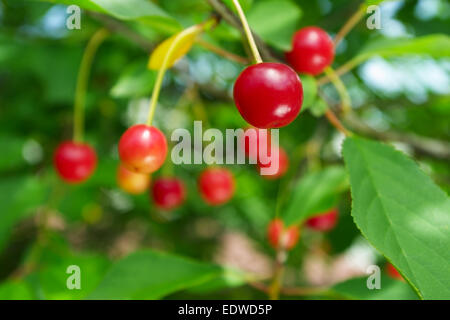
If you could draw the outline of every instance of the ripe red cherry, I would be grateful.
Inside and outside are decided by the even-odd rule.
[[[127,192],[131,194],[140,194],[146,191],[150,185],[151,180],[150,175],[146,174],[137,173],[129,170],[121,164],[120,164],[117,171],[117,182],[120,188]]]
[[[54,156],[54,165],[60,177],[66,182],[75,184],[80,183],[88,179],[93,173],[96,167],[97,161],[97,157],[95,152],[89,145],[70,141],[65,141],[60,144],[55,151]]]
[[[267,231],[267,236],[270,243],[272,247],[276,249],[280,247],[284,249],[289,250],[293,248],[297,244],[300,234],[298,226],[292,226],[286,229],[284,227],[284,222],[280,219],[276,218],[269,223]]]
[[[122,162],[128,169],[138,173],[147,174],[151,173],[159,169],[164,162],[167,155],[167,142],[163,133],[155,127],[139,124],[131,127],[123,134],[119,142],[119,155]]]
[[[402,276],[398,271],[390,262],[386,263],[386,271],[389,276],[394,279],[403,280],[404,280]]]
[[[324,232],[329,231],[334,228],[337,223],[338,216],[338,212],[337,209],[333,209],[329,211],[313,217],[308,219],[306,223],[308,227],[317,231],[321,231]]]
[[[198,183],[199,191],[201,195],[205,202],[212,206],[219,205],[223,204],[229,201],[232,197],[234,193],[235,189],[235,185],[234,178],[232,174],[228,169],[222,168],[213,167],[205,169],[200,175]]]
[[[270,175],[261,175],[262,177],[270,180],[273,179],[277,179],[283,176],[287,171],[289,167],[289,159],[286,152],[285,151],[282,147],[278,147],[275,156],[278,156],[278,169],[274,174]],[[257,163],[258,170],[261,170],[261,168],[266,168],[271,166],[271,161],[265,164],[259,159]]]
[[[323,29],[316,27],[305,27],[296,32],[292,42],[293,46],[292,51],[286,53],[286,59],[291,66],[298,72],[313,75],[317,75],[323,72],[324,69],[331,64],[334,58],[334,45],[330,37]]]
[[[237,79],[234,88],[234,101],[241,115],[250,124],[259,128],[277,128],[285,126],[292,122],[297,116],[300,111],[303,99],[303,88],[299,77],[289,66],[277,63],[259,63],[248,67],[244,69]]]
[[[186,197],[186,193],[184,185],[182,181],[176,178],[164,177],[166,178],[160,178],[155,181],[152,188],[151,194],[154,202],[157,207],[164,210],[170,210],[174,209],[179,206],[184,202]]]

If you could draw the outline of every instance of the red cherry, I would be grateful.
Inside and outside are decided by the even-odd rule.
[[[278,156],[278,169],[274,174],[270,175],[261,175],[262,177],[270,180],[275,179],[277,179],[283,176],[287,171],[289,167],[289,159],[286,152],[285,151],[282,147],[278,147],[277,150],[276,156]],[[263,164],[262,161],[258,160],[257,165],[258,169],[261,170],[261,168],[266,168],[271,166],[271,162],[270,160],[267,164]]]
[[[330,230],[334,228],[337,223],[338,216],[338,212],[337,209],[333,209],[329,211],[318,215],[308,219],[306,222],[307,226],[317,231],[321,231],[325,232]]]
[[[199,190],[201,195],[207,204],[214,206],[223,204],[229,201],[232,197],[234,193],[235,189],[235,185],[234,178],[231,172],[227,169],[214,167],[215,168],[207,168],[200,174],[198,184]]]
[[[267,231],[267,235],[269,242],[273,248],[279,248],[280,246],[285,249],[288,250],[292,249],[297,243],[300,236],[299,228],[296,226],[292,226],[286,229],[284,228],[284,224],[282,220],[278,218],[276,218],[269,223]]]
[[[164,162],[167,155],[167,142],[163,133],[155,127],[139,124],[131,127],[123,134],[119,142],[119,155],[122,162],[128,169],[139,173],[146,174],[152,173],[160,168]]]
[[[95,152],[89,145],[70,141],[65,141],[60,144],[55,151],[54,156],[54,165],[60,177],[65,181],[69,183],[80,183],[88,179],[93,173],[96,167],[97,161],[97,157]]]
[[[330,37],[323,29],[316,27],[305,27],[296,32],[293,38],[293,46],[292,51],[286,53],[286,59],[291,66],[298,72],[313,75],[317,75],[323,72],[324,69],[331,64],[334,58],[334,45]]]
[[[179,206],[184,202],[186,197],[186,193],[184,185],[182,181],[176,178],[171,178],[167,177],[165,178],[160,178],[155,181],[152,188],[152,194],[153,200],[156,206],[161,209],[166,210],[170,210],[174,209]]]
[[[127,192],[131,194],[140,194],[146,191],[150,185],[151,177],[147,174],[143,174],[134,172],[129,170],[121,164],[120,164],[117,171],[117,182],[120,188]]]
[[[252,159],[257,160],[260,153],[267,155],[270,149],[271,145],[271,138],[270,131],[266,129],[262,129],[250,127],[244,130],[244,134],[242,137],[241,146],[243,146],[243,150],[246,156]]]
[[[389,276],[394,279],[403,280],[404,280],[402,276],[398,271],[391,263],[387,262],[386,265],[386,271]]]
[[[303,99],[303,88],[299,77],[289,66],[277,63],[259,63],[248,67],[244,69],[237,79],[234,88],[234,101],[242,117],[250,124],[259,128],[277,128],[285,126],[292,122],[296,118],[300,111]]]

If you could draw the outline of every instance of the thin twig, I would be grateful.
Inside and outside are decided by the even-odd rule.
[[[136,44],[144,50],[150,53],[154,49],[155,45],[150,41],[146,38],[129,27],[125,24],[115,19],[103,14],[95,12],[89,11],[88,10],[87,14],[96,20],[100,22],[109,30],[113,33],[118,33],[122,35],[127,39]]]
[[[351,132],[344,127],[338,118],[333,111],[332,111],[329,107],[325,113],[325,115],[328,120],[337,130],[341,132],[346,136],[351,136],[353,135],[352,132]]]
[[[225,50],[206,41],[200,38],[199,37],[196,41],[197,44],[206,49],[214,53],[227,59],[235,62],[240,64],[244,64],[244,65],[249,63],[248,59],[235,54]]]
[[[416,153],[431,156],[438,159],[446,160],[450,160],[450,143],[443,141],[407,133],[401,133],[393,130],[383,131],[376,130],[365,123],[353,114],[351,113],[343,117],[343,122],[355,132],[369,137],[387,141],[396,141],[406,143],[414,149]]]
[[[329,288],[321,287],[283,287],[285,288],[280,288],[280,292],[282,295],[289,296],[300,296],[318,294],[325,292]],[[254,288],[267,294],[270,292],[270,287],[262,283],[258,282],[250,282],[249,285]]]
[[[338,32],[334,39],[334,43],[335,47],[336,48],[340,42],[354,27],[364,16],[365,14],[365,10],[366,6],[362,5],[361,5],[359,9],[354,13]]]
[[[357,66],[357,65],[363,61],[362,59],[352,59],[347,62],[335,70],[335,75],[340,76],[347,73]],[[331,78],[327,75],[320,77],[317,81],[317,85],[322,85],[330,82]]]

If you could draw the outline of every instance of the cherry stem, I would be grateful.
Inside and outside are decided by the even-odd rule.
[[[240,4],[238,0],[233,0],[233,3],[238,13],[240,19],[250,47],[253,56],[256,63],[261,63],[263,62],[257,47],[253,36],[244,13]]]
[[[280,293],[287,296],[294,296],[313,295],[311,294],[320,295],[325,295],[325,294],[328,290],[328,288],[324,287],[284,287],[280,288]],[[270,291],[270,287],[268,287],[264,284],[259,282],[249,282],[250,286],[265,293],[269,293]]]
[[[182,31],[176,35],[174,39],[170,45],[166,54],[164,57],[163,62],[160,68],[156,79],[151,98],[148,116],[147,123],[148,126],[151,126],[155,112],[163,80],[165,73],[168,68],[169,62],[171,57],[181,40],[188,35],[197,33],[201,30],[207,29],[213,26],[217,23],[217,18],[211,18],[201,24],[192,26]]]
[[[197,44],[206,49],[216,54],[234,62],[241,64],[248,64],[248,59],[235,54],[225,50],[210,43],[199,38],[198,40],[197,38]]]
[[[366,7],[365,5],[361,5],[359,9],[354,13],[339,31],[336,36],[335,35],[334,41],[335,49],[341,41],[355,26],[364,16],[365,14]]]
[[[351,111],[351,99],[349,94],[344,84],[340,78],[331,67],[328,67],[324,69],[327,76],[328,76],[336,89],[339,95],[341,101],[341,105],[342,111],[345,114]]]
[[[370,56],[358,56],[350,60],[337,69],[336,69],[335,73],[338,77],[348,72],[365,60]],[[331,81],[330,77],[326,75],[317,80],[317,85],[322,85],[327,83]]]
[[[73,140],[76,142],[82,142],[84,134],[84,115],[86,96],[87,86],[93,59],[98,48],[108,35],[109,33],[106,29],[102,28],[95,32],[89,41],[83,55],[76,83],[74,107],[74,123]]]
[[[325,115],[328,120],[337,130],[341,132],[346,136],[351,136],[354,134],[353,133],[344,127],[338,118],[330,108],[328,108],[328,109],[325,113]]]
[[[287,252],[283,249],[278,249],[276,255],[274,275],[273,274],[273,279],[268,291],[269,299],[272,300],[278,300],[282,286],[282,282],[284,274],[284,261],[285,263]]]

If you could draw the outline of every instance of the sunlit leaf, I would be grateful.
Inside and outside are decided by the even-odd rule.
[[[375,40],[371,42],[362,49],[352,61],[357,64],[370,58],[376,56],[389,57],[407,55],[430,55],[434,57],[446,57],[450,56],[450,37],[443,34],[435,34],[421,37],[413,38],[389,39],[385,39]]]
[[[387,257],[409,283],[415,288],[419,295],[425,299],[448,299],[450,295],[450,223],[450,198],[425,175],[414,162],[398,151],[391,147],[381,143],[354,137],[346,139],[343,148],[343,153],[350,179],[353,203],[352,214],[358,227],[371,244]]]
[[[68,5],[76,4],[83,9],[95,11],[110,15],[115,18],[122,20],[131,20],[140,21],[158,29],[162,31],[171,32],[177,32],[180,28],[180,24],[154,3],[146,0],[129,0],[125,1],[121,0],[83,0],[74,2],[70,0],[37,0],[40,1],[58,3]]]
[[[143,63],[138,63],[134,64],[127,68],[125,70],[111,89],[111,95],[118,98],[131,98],[140,97],[148,95],[151,91],[154,85],[156,77],[156,72],[147,69],[145,62]]]

